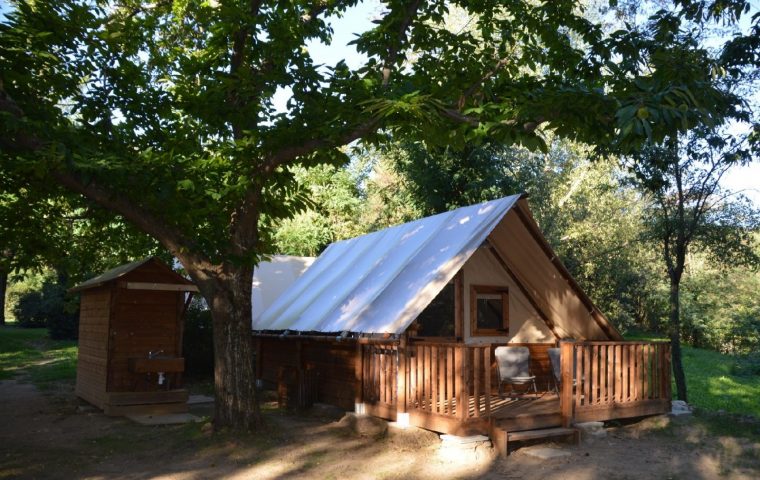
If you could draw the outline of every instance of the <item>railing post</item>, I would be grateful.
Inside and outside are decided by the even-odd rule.
[[[573,376],[574,348],[574,343],[571,341],[561,341],[560,346],[561,368],[561,381],[560,404],[561,413],[563,426],[567,428],[571,426],[573,419]]]
[[[466,347],[462,345],[463,346],[457,346],[455,352],[459,354],[456,356],[456,367],[458,383],[457,406],[457,416],[462,420],[466,419],[469,406],[468,394],[466,388],[466,373],[467,369],[466,360]]]
[[[401,338],[398,347],[397,387],[397,412],[406,413],[407,411],[407,392],[408,388],[407,381],[408,364],[407,359],[407,343],[406,338]]]
[[[355,413],[360,414],[364,414],[363,395],[364,383],[363,346],[357,338],[356,345],[356,349],[354,365],[355,377],[355,387],[354,391],[355,403]]]

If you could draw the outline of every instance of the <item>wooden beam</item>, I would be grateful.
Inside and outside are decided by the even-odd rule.
[[[463,326],[464,328],[464,274],[462,269],[454,276],[455,298],[455,337],[457,341],[463,340],[464,336]]]
[[[563,339],[559,333],[555,324],[547,315],[539,305],[537,301],[524,284],[515,273],[508,265],[505,260],[494,246],[489,243],[488,249],[496,259],[501,266],[515,283],[526,298],[536,311],[541,319],[545,322],[557,340]]]
[[[397,411],[403,413],[407,411],[408,384],[407,377],[409,367],[409,363],[407,357],[407,341],[403,337],[398,347],[398,360],[396,386],[397,386]]]
[[[574,343],[567,341],[560,342],[560,359],[561,363],[560,406],[563,427],[570,427],[573,420],[573,390],[574,386],[573,377],[573,368],[574,358],[573,351]]]
[[[125,283],[124,288],[131,290],[142,290],[165,291],[176,291],[199,292],[198,287],[194,285],[172,284],[162,283],[142,282],[120,282],[120,286]]]

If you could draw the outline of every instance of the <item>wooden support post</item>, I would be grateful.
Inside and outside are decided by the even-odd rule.
[[[492,348],[490,344],[484,348],[483,354],[484,358],[484,380],[485,402],[485,413],[486,417],[490,418],[491,408],[491,352]]]
[[[397,412],[403,413],[407,412],[407,396],[408,389],[407,374],[409,365],[407,359],[407,341],[405,337],[402,337],[399,344],[398,349],[397,384]]]
[[[363,348],[362,343],[356,342],[356,347],[354,363],[355,384],[354,387],[354,407],[356,413],[364,413],[358,411],[363,403],[364,370],[363,357]]]
[[[480,414],[480,396],[481,392],[480,383],[480,366],[482,357],[479,351],[479,347],[475,347],[473,350],[473,374],[474,386],[473,390],[474,408],[474,416],[479,418]]]
[[[573,419],[573,378],[574,349],[574,344],[570,341],[562,341],[560,344],[561,370],[561,382],[560,405],[563,427],[568,428],[571,426]]]
[[[454,276],[455,302],[455,330],[454,334],[457,341],[464,338],[464,278],[463,271],[461,270]]]
[[[498,427],[494,419],[489,419],[489,435],[493,445],[500,457],[504,458],[508,456],[508,432]]]
[[[430,361],[430,373],[432,392],[432,398],[431,402],[433,407],[431,411],[434,413],[438,413],[441,405],[438,400],[439,400],[438,384],[439,378],[438,363],[438,351],[441,347],[435,346],[430,348],[432,351]]]
[[[460,420],[465,420],[467,413],[467,396],[465,392],[465,377],[464,354],[467,348],[463,346],[458,346],[455,350],[455,362],[456,378],[458,383],[457,388],[457,398],[456,403],[457,415]]]

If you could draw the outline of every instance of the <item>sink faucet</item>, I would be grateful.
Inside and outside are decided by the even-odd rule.
[[[162,353],[164,353],[164,350],[159,350],[155,351],[149,351],[148,354],[148,358],[151,359],[155,358],[157,356]]]

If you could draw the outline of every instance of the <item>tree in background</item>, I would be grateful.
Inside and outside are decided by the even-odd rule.
[[[669,325],[673,364],[673,371],[679,399],[687,401],[687,388],[681,357],[681,283],[690,250],[704,252],[712,263],[731,265],[757,265],[760,260],[753,246],[753,233],[760,225],[760,215],[745,198],[721,191],[720,180],[732,166],[745,163],[753,157],[745,139],[707,129],[692,133],[680,142],[675,137],[664,145],[649,147],[630,161],[629,166],[635,185],[653,197],[653,206],[646,213],[649,235],[660,244],[660,251],[669,282]]]
[[[493,144],[456,151],[449,149],[424,149],[421,145],[400,143],[383,150],[382,157],[392,162],[399,175],[404,178],[408,193],[422,216],[438,213],[462,206],[517,193],[527,193],[531,209],[544,234],[577,280],[619,328],[637,327],[657,329],[663,310],[651,244],[641,241],[644,231],[641,216],[647,202],[636,189],[621,182],[625,174],[615,159],[600,159],[595,157],[591,148],[558,139],[550,142],[546,154],[524,149]]]
[[[23,300],[26,307],[19,311],[28,313],[29,325],[50,326],[52,335],[57,335],[57,322],[54,317],[61,319],[68,325],[61,325],[64,337],[75,336],[78,305],[75,298],[65,296],[65,291],[73,285],[113,267],[139,257],[161,255],[169,260],[156,241],[97,207],[90,205],[80,197],[38,177],[28,177],[7,172],[0,179],[0,282],[5,281],[9,288],[4,292],[0,291],[0,310],[16,308],[16,302]],[[40,276],[36,281],[24,282],[29,276]],[[38,305],[46,304],[47,308],[37,309]]]
[[[255,389],[250,330],[252,269],[258,258],[272,250],[271,224],[307,207],[307,192],[294,181],[294,165],[341,164],[348,160],[341,147],[355,140],[375,142],[387,135],[458,147],[485,139],[543,149],[542,131],[628,152],[639,148],[645,141],[660,142],[673,128],[685,130],[729,116],[738,99],[712,82],[711,69],[680,67],[705,53],[697,45],[695,55],[684,55],[678,12],[659,12],[644,31],[617,31],[606,37],[600,27],[581,16],[574,1],[458,2],[388,1],[374,27],[354,40],[367,62],[353,70],[344,62],[328,66],[316,65],[305,46],[311,40],[330,43],[331,28],[325,18],[340,15],[357,2],[186,1],[145,3],[140,1],[20,0],[0,24],[0,172],[47,179],[116,215],[155,239],[184,265],[211,309],[214,324],[215,378],[215,425],[249,429],[261,423]],[[443,28],[448,9],[457,6],[473,19],[473,27],[458,32]],[[292,90],[286,113],[275,110],[272,97],[281,87]]]

